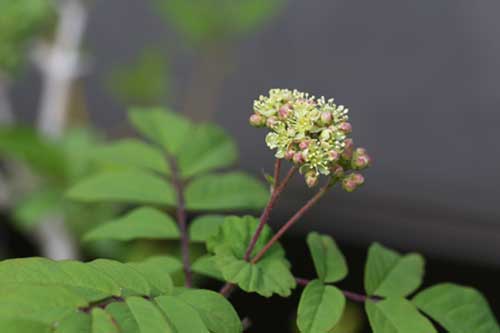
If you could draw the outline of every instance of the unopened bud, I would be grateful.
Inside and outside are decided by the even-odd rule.
[[[333,117],[331,112],[325,111],[326,112],[322,112],[320,116],[321,120],[321,121],[324,125],[328,125],[332,123]]]
[[[266,122],[266,126],[269,128],[273,128],[277,123],[277,121],[276,117],[272,116],[268,118]]]
[[[352,132],[352,125],[348,122],[344,122],[339,125],[339,129],[346,134],[348,134]]]
[[[302,141],[299,143],[299,147],[302,151],[303,150],[307,149],[310,143],[310,141],[308,141],[304,140],[306,141]]]
[[[284,105],[279,109],[278,114],[281,119],[283,119],[287,118],[290,112],[289,110],[289,106],[288,105]]]
[[[258,114],[254,114],[250,116],[249,122],[251,126],[257,127],[261,127],[265,125],[266,121],[264,117]]]
[[[336,150],[331,150],[329,153],[329,157],[331,161],[337,161],[339,159],[340,155]]]
[[[353,182],[354,181],[357,185],[361,185],[364,184],[365,180],[364,176],[358,173],[352,173],[350,176]]]
[[[335,177],[339,178],[343,177],[344,173],[344,169],[343,167],[339,165],[335,165],[332,169],[331,172]]]
[[[319,181],[319,178],[315,171],[309,171],[311,172],[307,172],[305,176],[305,180],[308,187],[311,188],[317,185]]]
[[[349,138],[345,140],[345,144],[343,153],[342,154],[342,158],[346,160],[351,160],[353,153],[353,140],[350,138]]]
[[[294,156],[295,152],[294,151],[290,149],[291,150],[287,150],[284,157],[285,157],[286,160],[292,160]]]
[[[349,178],[345,178],[342,182],[342,187],[345,191],[349,192],[353,192],[357,187],[358,186],[353,180]]]
[[[302,164],[304,161],[304,157],[302,153],[300,152],[298,152],[293,155],[293,162],[297,164]]]
[[[353,169],[360,170],[364,169],[370,166],[371,162],[371,159],[364,148],[357,148],[354,152],[352,158],[351,165]]]

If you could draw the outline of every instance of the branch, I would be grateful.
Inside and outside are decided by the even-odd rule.
[[[284,189],[297,170],[297,167],[292,167],[281,183],[275,183],[273,191],[271,196],[261,216],[259,224],[253,236],[251,241],[248,246],[244,256],[244,260],[248,261],[257,241],[261,234],[265,225],[266,225],[269,219],[272,210],[277,200]],[[280,162],[279,158],[275,165],[275,180],[278,179],[277,175],[279,174]]]
[[[349,291],[345,290],[341,290],[345,297],[350,300],[354,302],[356,302],[363,303],[367,301],[371,301],[376,302],[381,300],[381,298],[376,296],[370,296]],[[309,283],[311,282],[311,280],[297,277],[298,278],[295,278],[298,285],[305,286]]]
[[[184,187],[181,179],[180,178],[180,174],[176,160],[173,156],[169,155],[168,160],[170,165],[172,176],[172,182],[174,187],[176,191],[177,203],[177,220],[179,227],[181,235],[181,250],[182,254],[183,268],[185,275],[185,283],[186,287],[191,288],[192,286],[192,274],[190,264],[189,234],[187,229],[186,214],[184,192]]]
[[[293,215],[290,219],[273,237],[261,250],[251,261],[251,263],[255,263],[259,261],[270,248],[282,237],[284,233],[298,221],[308,210],[318,202],[331,187],[328,183],[318,191],[302,208]]]

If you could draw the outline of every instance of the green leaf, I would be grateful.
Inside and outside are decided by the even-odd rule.
[[[91,313],[92,321],[92,333],[119,333],[118,328],[113,322],[113,320],[110,315],[103,310],[99,308],[94,308]]]
[[[392,250],[388,249],[375,242],[369,249],[367,263],[366,262],[364,281],[366,292],[370,295],[375,295],[388,297],[397,296],[406,296],[412,293],[421,285],[424,273],[424,267],[425,263],[423,257],[418,254],[410,254],[403,256]]]
[[[210,238],[207,242],[207,249],[215,254],[215,260],[217,267],[222,273],[225,280],[236,284],[245,291],[250,292],[256,292],[263,296],[268,297],[275,293],[285,297],[289,296],[292,290],[296,285],[295,279],[290,271],[290,263],[286,260],[283,248],[278,242],[269,249],[259,262],[252,264],[244,260],[246,249],[259,224],[259,220],[250,216],[241,217],[231,216],[226,218],[217,235]],[[272,230],[267,226],[265,226],[258,240],[252,253],[252,257],[262,249],[272,236]]]
[[[116,323],[119,328],[119,332],[124,333],[140,333],[143,331],[140,331],[137,323],[134,317],[127,304],[120,302],[115,302],[110,304],[106,307],[106,311],[112,316]]]
[[[18,319],[29,320],[50,324],[54,321],[60,320],[72,312],[77,308],[87,306],[88,303],[86,299],[73,292],[69,289],[61,286],[23,284],[22,286],[15,284],[2,284],[0,287],[0,317],[9,317]]]
[[[164,294],[170,294],[173,289],[173,283],[170,275],[182,269],[182,265],[178,259],[171,257],[164,256],[162,257],[152,257],[145,261],[137,263],[128,263],[127,266],[131,267],[140,273],[148,282],[151,289],[151,296],[156,296]]]
[[[173,155],[177,155],[180,151],[186,138],[191,134],[191,123],[183,117],[175,113],[162,108],[133,108],[129,113],[129,118],[133,126],[144,136],[163,147],[168,152]]]
[[[155,299],[157,304],[169,321],[174,326],[177,333],[190,333],[194,332],[207,333],[209,332],[196,310],[193,309],[189,304],[178,298],[171,296],[160,296]]]
[[[119,141],[98,147],[93,151],[92,155],[93,159],[104,165],[116,166],[124,168],[129,168],[131,167],[150,170],[168,175],[170,172],[169,167],[164,156],[160,150],[137,139],[125,139]]]
[[[115,240],[128,241],[136,239],[179,239],[179,231],[175,222],[170,216],[156,209],[147,207],[142,207],[134,210],[128,214],[118,219],[102,224],[90,231],[84,236],[84,240],[91,241],[106,239],[111,239]]]
[[[0,285],[15,284],[25,284],[45,286],[56,286],[65,287],[83,297],[88,301],[96,301],[111,296],[120,296],[120,287],[112,280],[95,269],[85,264],[72,261],[67,261],[57,262],[42,258],[29,258],[25,259],[13,259],[0,262]]]
[[[0,332],[4,332],[27,333],[52,333],[52,328],[46,324],[34,321],[26,320],[20,320],[9,318],[0,318]]]
[[[342,292],[334,286],[330,286],[324,285],[320,280],[315,280],[308,283],[301,296],[298,308],[298,313],[297,322],[300,332],[309,333],[318,333],[327,332],[333,328],[341,318],[346,304],[345,298]]]
[[[87,264],[105,274],[121,287],[122,296],[137,295],[150,295],[151,292],[150,287],[146,279],[132,267],[112,260],[102,259],[98,259]]]
[[[14,217],[19,225],[24,228],[31,228],[45,218],[51,215],[60,213],[62,207],[63,195],[60,190],[49,188],[45,188],[45,189],[33,192],[18,201],[14,209]]]
[[[141,333],[177,333],[169,324],[164,317],[164,316],[157,307],[150,302],[142,298],[138,297],[131,297],[126,300],[126,303],[129,307],[130,311],[134,317],[136,321]]]
[[[207,239],[217,234],[219,227],[223,224],[224,220],[224,216],[218,215],[205,215],[196,218],[192,221],[189,230],[189,237],[192,242],[206,242]]]
[[[392,298],[377,302],[369,301],[365,303],[365,309],[367,313],[369,321],[374,333],[436,333],[435,329],[428,319],[421,315],[413,304],[402,298]]]
[[[192,271],[199,274],[210,277],[217,280],[226,281],[225,280],[221,272],[217,267],[214,256],[210,255],[206,255],[198,258],[192,265]]]
[[[451,333],[487,333],[500,332],[500,327],[491,310],[487,301],[482,294],[473,288],[465,287],[449,283],[444,283],[429,288],[422,291],[414,297],[413,301],[416,306],[425,313],[438,322]]]
[[[268,190],[258,181],[254,178],[246,174],[238,172],[233,173],[205,175],[195,179],[187,186],[185,194],[186,203],[188,210],[205,211],[238,210],[257,210],[262,208],[266,205],[269,195]]]
[[[184,302],[194,309],[198,314],[210,332],[219,333],[239,333],[243,331],[242,325],[238,315],[229,301],[220,294],[209,290],[180,289],[182,290],[175,296]]]
[[[171,185],[159,177],[148,173],[137,171],[124,171],[115,173],[103,173],[87,178],[69,190],[68,195],[71,199],[78,200],[85,202],[100,202],[104,201],[113,202],[125,202],[142,204],[175,205],[175,193]]]
[[[237,160],[237,149],[235,144],[231,138],[226,134],[224,130],[215,125],[209,124],[203,124],[195,127],[192,133],[179,153],[178,160],[179,167],[183,178],[189,178],[193,176],[220,168],[231,166]]]
[[[169,74],[167,58],[163,50],[149,47],[140,53],[138,59],[133,59],[133,63],[122,64],[117,68],[113,70],[107,81],[114,95],[122,102],[126,105],[159,105],[164,104],[168,94],[169,87],[168,76]]]
[[[88,314],[81,312],[74,312],[60,321],[59,321],[54,333],[86,333],[91,332],[91,318]]]
[[[316,271],[320,280],[327,283],[331,283],[339,281],[343,279],[347,276],[348,272],[347,264],[343,255],[337,246],[333,238],[325,235],[321,235],[315,232],[311,232],[307,238],[307,243],[313,259]]]
[[[63,179],[66,172],[65,168],[64,155],[57,143],[48,140],[42,137],[32,129],[24,128],[18,128],[0,127],[0,154],[4,157],[12,158],[27,164],[30,169],[40,175],[51,177],[55,179]]]

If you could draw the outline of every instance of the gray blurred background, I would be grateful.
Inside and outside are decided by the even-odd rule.
[[[295,88],[335,98],[338,103],[349,106],[356,144],[366,147],[374,158],[374,167],[367,172],[367,184],[361,191],[348,195],[339,191],[332,193],[293,230],[298,234],[313,229],[330,233],[342,242],[364,247],[373,240],[404,250],[416,250],[440,259],[450,258],[500,268],[500,198],[499,177],[500,157],[498,146],[500,114],[500,92],[497,87],[500,74],[499,1],[431,0],[409,1],[386,0],[372,1],[346,0],[290,0],[283,12],[257,33],[246,36],[231,47],[231,70],[222,85],[222,96],[216,102],[215,120],[237,139],[241,150],[240,167],[255,174],[272,170],[273,156],[264,143],[264,132],[249,127],[246,122],[252,110],[252,101],[270,88]],[[114,136],[117,129],[126,125],[125,107],[112,99],[103,82],[111,67],[134,58],[143,46],[166,44],[165,54],[170,59],[175,86],[170,93],[170,107],[181,111],[193,65],[198,61],[198,52],[185,44],[154,12],[149,1],[127,0],[94,1],[91,9],[86,44],[91,70],[85,78],[85,98],[93,124]],[[13,89],[15,113],[27,122],[32,122],[38,97],[25,91],[38,91],[39,81],[35,71],[28,71]],[[298,180],[281,203],[272,221],[277,225],[292,212],[292,207],[306,200],[309,194]]]

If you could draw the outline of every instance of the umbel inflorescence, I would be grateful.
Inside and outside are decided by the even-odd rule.
[[[270,131],[266,137],[266,142],[269,148],[276,150],[275,158],[290,160],[299,167],[300,172],[304,175],[306,183],[310,187],[317,185],[320,175],[330,176],[332,182],[341,181],[343,187],[346,191],[351,192],[364,183],[364,176],[352,170],[361,170],[370,166],[371,160],[364,148],[354,148],[353,140],[347,136],[352,132],[352,127],[348,120],[348,109],[342,105],[337,105],[333,99],[317,98],[309,94],[295,90],[281,89],[271,89],[268,96],[260,96],[258,100],[254,101],[254,113],[250,118],[250,125],[257,127],[267,127]]]

